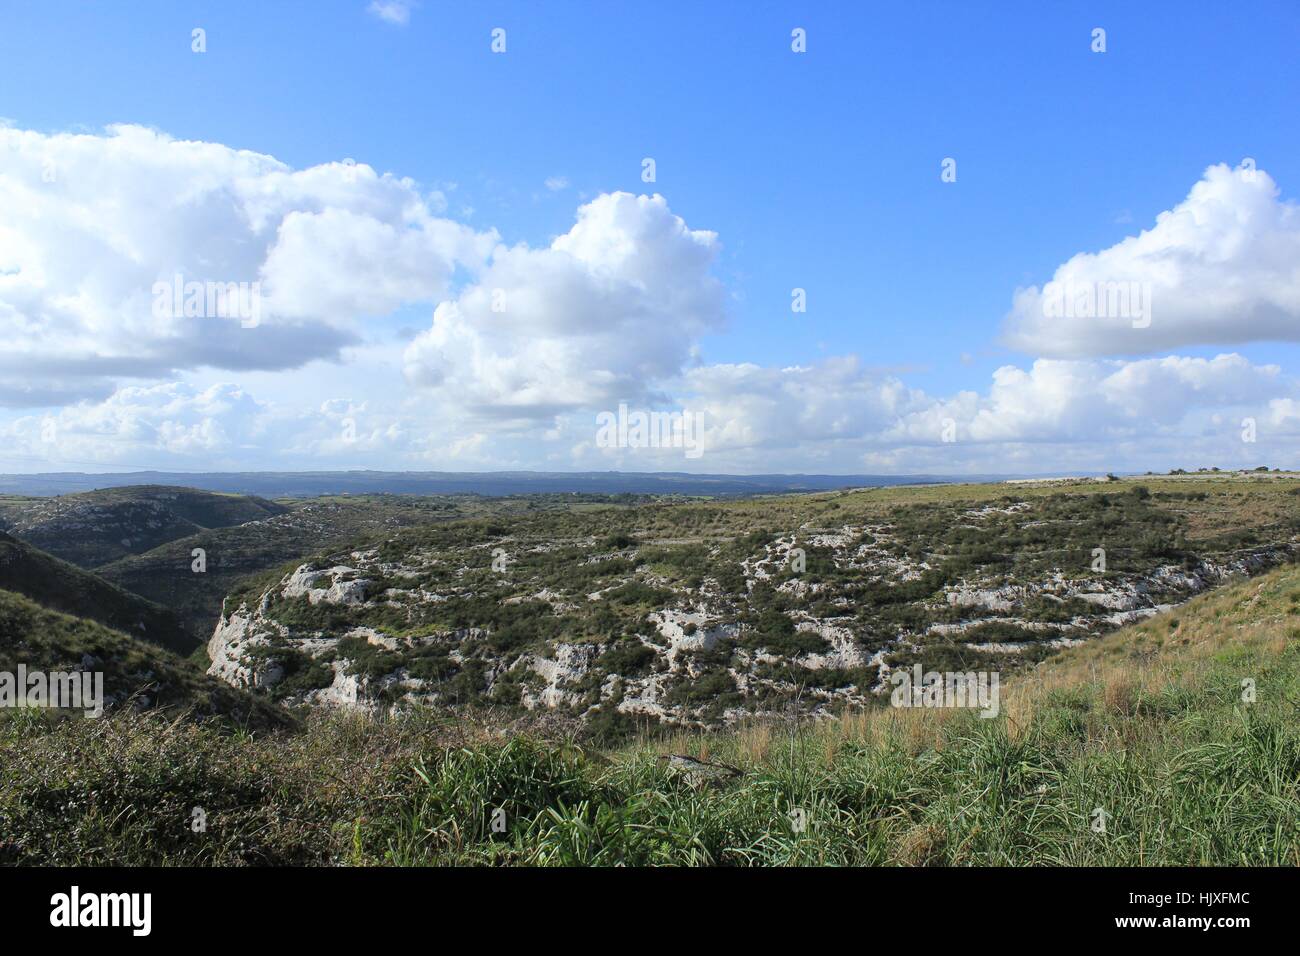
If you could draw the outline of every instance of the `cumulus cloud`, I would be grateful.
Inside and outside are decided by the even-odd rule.
[[[457,267],[478,268],[497,238],[437,217],[414,183],[345,161],[295,171],[272,157],[212,143],[179,141],[140,126],[116,126],[101,135],[51,135],[0,127],[0,333],[7,345],[0,359],[0,403],[24,405],[104,396],[123,377],[159,378],[203,366],[225,369],[289,369],[319,358],[336,358],[342,348],[358,340],[355,317],[387,313],[406,302],[432,302],[444,294]],[[162,285],[243,285],[260,306],[257,321],[209,306],[196,315],[158,308]]]
[[[938,473],[1040,471],[1053,467],[1123,468],[1127,463],[1149,464],[1155,455],[1179,462],[1195,448],[1208,448],[1206,461],[1250,460],[1267,447],[1275,458],[1282,449],[1274,442],[1300,423],[1296,383],[1284,377],[1277,366],[1252,364],[1238,354],[1224,354],[1211,359],[1181,357],[1141,360],[1037,360],[1026,369],[1010,365],[995,370],[987,388],[935,396],[863,366],[853,357],[834,358],[812,365],[771,369],[751,364],[697,366],[675,383],[673,403],[664,408],[703,415],[703,456],[688,463],[698,471],[934,471]],[[561,421],[558,438],[569,441],[574,462],[585,467],[615,467],[624,469],[683,468],[688,464],[682,448],[600,448],[596,442],[594,418],[571,416]],[[1258,416],[1261,446],[1241,447],[1240,429],[1243,416]]]
[[[1159,215],[1153,227],[1100,252],[1078,254],[1057,268],[1050,283],[1017,291],[1005,327],[1005,340],[1013,347],[1035,355],[1058,358],[1146,354],[1197,344],[1221,345],[1274,340],[1300,341],[1300,206],[1282,199],[1272,178],[1252,165],[1231,169],[1223,164],[1210,167],[1182,203]]]
[[[51,413],[23,415],[0,427],[5,448],[21,461],[44,461],[51,467],[78,466],[78,470],[105,468],[178,468],[279,469],[296,467],[347,468],[361,462],[418,461],[425,437],[407,420],[388,409],[372,408],[370,402],[343,398],[329,399],[312,408],[286,407],[256,398],[245,388],[226,382],[201,388],[179,381],[152,385],[123,387],[101,402],[82,402]]]
[[[1223,430],[1220,424],[1238,422],[1229,409],[1282,421],[1294,413],[1295,382],[1285,378],[1277,366],[1252,364],[1240,355],[1227,354],[1208,359],[1175,356],[1137,361],[1039,359],[1026,369],[1008,365],[996,370],[987,389],[936,397],[910,387],[893,375],[880,376],[851,358],[836,358],[812,366],[777,369],[748,365],[703,366],[691,370],[682,380],[681,407],[704,413],[706,461],[773,468],[857,470],[905,449],[912,460],[942,463],[941,471],[962,471],[981,459],[996,472],[998,452],[977,450],[1038,443],[1136,443]]]
[[[952,423],[956,440],[983,443],[1059,440],[1091,441],[1149,436],[1168,432],[1199,413],[1231,407],[1259,406],[1292,387],[1281,378],[1278,366],[1256,366],[1234,353],[1207,359],[1175,356],[1129,362],[1114,360],[1036,360],[1028,370],[1009,365],[996,370],[987,395],[964,392],[900,419],[883,437],[896,442],[943,443],[945,424]]]
[[[616,193],[603,195],[580,208],[575,226],[544,249],[499,246],[478,281],[436,308],[431,327],[415,338],[404,352],[407,381],[436,391],[448,401],[477,416],[519,422],[546,420],[578,408],[611,408],[621,401],[644,401],[656,395],[659,383],[680,373],[690,361],[698,337],[724,324],[724,290],[709,271],[720,248],[715,233],[688,228],[661,197]]]
[[[445,290],[456,263],[478,264],[484,259],[496,237],[479,235],[456,223],[431,216],[421,204],[387,217],[334,207],[318,211],[291,211],[282,218],[276,242],[269,250],[261,271],[269,306],[276,314],[298,318],[321,316],[342,320],[353,316],[385,314],[407,302],[428,301]]]
[[[1269,424],[1289,434],[1300,434],[1300,399],[1286,397],[1272,400],[1269,404],[1267,420]]]
[[[857,358],[850,356],[829,359],[816,365],[773,368],[747,364],[710,365],[692,369],[684,376],[682,393],[690,398],[684,404],[705,414],[705,445],[711,451],[793,448],[873,439],[900,416],[915,413],[933,403],[922,391],[910,389],[894,376],[880,377],[862,367]]]

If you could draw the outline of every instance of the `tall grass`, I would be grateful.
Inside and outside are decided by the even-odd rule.
[[[549,865],[807,865],[945,864],[1024,865],[1295,864],[1300,843],[1300,735],[1277,713],[1243,710],[1210,717],[1202,713],[1132,716],[1106,710],[1101,686],[1040,710],[1030,727],[1013,739],[1004,720],[951,719],[931,746],[917,746],[901,721],[884,731],[883,740],[843,739],[826,760],[829,728],[811,728],[778,745],[732,784],[694,786],[665,767],[651,750],[634,749],[604,766],[579,754],[558,762],[551,752],[521,744],[456,759],[456,770],[432,776],[401,833],[392,840],[391,863],[504,862]],[[508,807],[509,831],[490,835],[483,825],[494,806]],[[1105,813],[1105,833],[1096,829],[1098,807]]]

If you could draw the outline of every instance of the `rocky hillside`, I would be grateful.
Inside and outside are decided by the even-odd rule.
[[[416,497],[385,495],[350,496],[342,495],[292,502],[292,507],[271,516],[233,526],[208,528],[96,568],[96,573],[123,588],[173,609],[193,636],[194,648],[207,641],[221,613],[223,599],[242,579],[319,550],[382,537],[402,529],[485,515],[503,517],[524,516],[544,511],[583,507],[586,502],[609,502],[608,496],[544,495],[490,500],[471,495]],[[203,554],[203,572],[195,571],[195,549]]]
[[[1153,481],[1146,484],[1085,482],[1063,487],[966,486],[960,489],[893,489],[728,503],[681,503],[543,515],[509,522],[455,522],[439,528],[418,528],[293,564],[231,594],[208,646],[212,676],[282,701],[370,709],[421,702],[555,711],[612,727],[658,722],[686,725],[731,722],[751,714],[823,713],[872,701],[892,668],[918,663],[941,670],[1012,670],[1177,604],[1227,580],[1292,560],[1300,537],[1300,508],[1289,484],[1192,486]]]
[[[1062,652],[1002,686],[1002,711],[994,720],[955,710],[871,708],[834,720],[793,720],[700,732],[667,730],[606,747],[574,741],[570,726],[536,711],[532,727],[423,711],[393,721],[362,712],[319,708],[284,733],[229,734],[221,726],[120,709],[105,720],[0,720],[0,865],[135,866],[219,865],[600,866],[922,865],[929,866],[1300,866],[1300,566],[1291,565],[1201,596],[1182,607]],[[199,835],[184,825],[197,805],[207,810],[207,830]],[[1098,806],[1108,811],[1104,838],[1092,826]]]

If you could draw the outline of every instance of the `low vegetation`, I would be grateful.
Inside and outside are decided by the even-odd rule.
[[[286,513],[288,507],[256,496],[217,493],[191,488],[154,485],[139,485],[44,497],[0,496],[0,527],[41,549],[83,568],[96,568],[123,557],[143,552],[206,529],[230,527]]]
[[[1300,569],[1289,566],[1199,597],[1184,606],[1063,652],[1004,684],[999,716],[988,720],[960,710],[868,708],[825,720],[758,721],[725,731],[666,736],[660,731],[605,749],[570,726],[503,729],[494,717],[449,719],[424,710],[393,719],[354,714],[314,715],[296,730],[233,733],[227,725],[125,712],[109,719],[49,721],[21,712],[0,720],[0,861],[12,863],[667,864],[679,865],[866,864],[1300,865]]]

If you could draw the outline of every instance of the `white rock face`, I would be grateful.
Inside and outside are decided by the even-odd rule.
[[[870,657],[857,641],[853,632],[847,628],[820,622],[801,622],[795,626],[797,631],[816,634],[830,643],[831,647],[826,652],[806,654],[799,658],[798,663],[813,670],[829,668],[850,669],[864,666]]]
[[[973,628],[984,624],[1007,623],[1029,631],[1045,632],[1061,630],[1073,627],[1072,623],[1051,623],[1027,621],[1011,616],[988,616],[952,624],[944,623],[930,624],[924,634],[931,637],[937,636],[951,638]],[[972,647],[983,646],[972,643]]]
[[[475,681],[471,697],[579,714],[599,705],[684,726],[716,720],[724,700],[723,721],[785,713],[788,705],[820,717],[884,689],[890,672],[886,656],[923,654],[928,645],[959,641],[970,628],[999,622],[1034,633],[962,645],[987,654],[995,667],[1031,647],[1060,646],[1150,616],[1231,576],[1262,569],[1283,558],[1284,547],[1271,554],[1235,553],[1218,564],[1168,565],[1133,573],[1090,575],[1082,564],[1010,577],[999,569],[972,569],[968,578],[910,602],[918,612],[912,622],[885,630],[863,612],[855,585],[895,586],[948,563],[944,553],[922,554],[892,535],[889,525],[812,527],[806,524],[738,560],[752,598],[747,607],[744,589],[722,589],[719,576],[704,573],[699,587],[661,576],[643,561],[631,573],[577,578],[516,570],[517,579],[492,577],[453,551],[369,551],[341,551],[323,565],[301,564],[262,594],[220,621],[208,645],[212,675],[243,688],[274,687],[300,655],[330,664],[331,672],[316,668],[329,686],[295,691],[289,700],[329,707],[369,709],[466,702],[444,682],[457,670]],[[753,587],[763,578],[781,580],[784,612],[800,633],[820,636],[825,649],[796,655],[746,647],[740,621],[751,619]],[[553,627],[554,620],[605,600],[631,579],[674,593],[665,607],[635,618],[623,614],[590,644],[573,639],[601,616]],[[544,602],[542,633],[565,636],[534,642],[522,628],[498,643],[467,614],[435,614],[431,605],[443,601],[502,603]],[[349,609],[327,616],[334,624],[298,626],[281,601],[306,601]],[[359,639],[386,654],[366,653],[369,674],[347,674],[352,662],[336,658],[344,638]],[[731,696],[702,702],[682,696],[682,688],[730,675],[719,683]],[[959,519],[983,525],[1030,506],[973,508]],[[826,671],[870,671],[871,688],[832,681]],[[817,548],[818,569],[806,574],[790,559],[794,548]],[[588,564],[634,555],[633,550],[576,557]],[[410,581],[410,587],[375,587],[376,581]],[[575,547],[569,540],[530,550]],[[611,640],[622,650],[601,659]],[[636,647],[635,640],[652,653],[625,654]],[[798,669],[823,672],[813,680]],[[833,564],[834,574],[816,572]]]
[[[1146,586],[1138,584],[1123,583],[1109,586],[1107,590],[1095,591],[1075,591],[1072,596],[1097,606],[1116,611],[1126,611],[1138,609],[1150,603],[1146,600]]]
[[[983,589],[962,584],[952,588],[946,593],[949,605],[959,607],[980,607],[993,611],[1005,612],[1011,610],[1023,596],[1023,588],[1010,585],[995,589]]]
[[[312,569],[310,565],[301,565],[286,578],[281,588],[281,595],[287,599],[306,596],[311,604],[327,603],[341,605],[357,605],[365,603],[367,585],[371,583],[369,579],[363,578],[343,579],[343,575],[356,575],[356,569],[341,565],[322,570]]]
[[[364,695],[366,681],[359,676],[346,674],[346,661],[335,661],[331,663],[334,672],[334,681],[329,687],[312,691],[307,696],[310,703],[331,707],[349,709],[370,709],[374,706]]]
[[[1008,506],[1001,506],[993,504],[986,505],[963,512],[963,517],[977,521],[981,521],[995,515],[1013,515],[1030,509],[1031,505],[1027,502],[1018,502]]]
[[[582,645],[562,643],[557,645],[554,659],[531,655],[527,659],[526,664],[547,683],[537,694],[526,690],[521,698],[525,706],[531,709],[541,706],[552,708],[559,706],[570,706],[579,702],[580,696],[564,687],[585,677],[598,648],[589,644]]]
[[[269,634],[257,626],[251,612],[242,605],[236,612],[220,620],[207,647],[211,665],[206,673],[234,686],[243,688],[264,689],[272,686],[283,678],[283,668],[272,662],[254,662],[246,658],[246,652],[256,647],[269,645]]]
[[[1105,620],[1114,627],[1119,627],[1134,623],[1155,615],[1164,610],[1168,610],[1173,605],[1160,605],[1160,606],[1117,611],[1105,616]]]
[[[328,603],[343,605],[357,605],[365,603],[366,589],[370,582],[364,579],[335,582],[329,589],[324,600]]]
[[[852,529],[846,526],[838,531],[831,533],[816,533],[809,536],[808,543],[811,547],[822,548],[831,548],[842,549],[847,547],[855,538],[855,534]]]
[[[286,578],[281,587],[281,595],[286,598],[294,598],[305,595],[310,596],[316,583],[324,573],[313,569],[308,565],[301,565]],[[319,589],[322,593],[325,589]]]
[[[392,651],[396,650],[400,647],[407,646],[408,642],[396,637],[383,634],[369,627],[356,627],[345,633],[343,637],[359,638],[365,640],[368,644]]]
[[[685,651],[709,651],[722,639],[733,639],[739,635],[738,625],[729,623],[708,625],[709,618],[705,614],[666,609],[648,614],[648,620],[655,625],[659,633],[669,641],[667,656],[671,665],[676,663],[678,655]]]
[[[641,714],[662,718],[668,715],[668,711],[661,701],[664,694],[663,680],[658,674],[646,678],[624,681],[624,695],[616,709],[620,712],[632,715]]]
[[[969,649],[992,653],[1003,653],[1014,654],[1023,653],[1027,648],[1041,646],[1049,646],[1055,648],[1069,647],[1084,643],[1082,639],[1061,637],[1043,641],[1023,642],[998,642],[970,643],[965,646]]]

